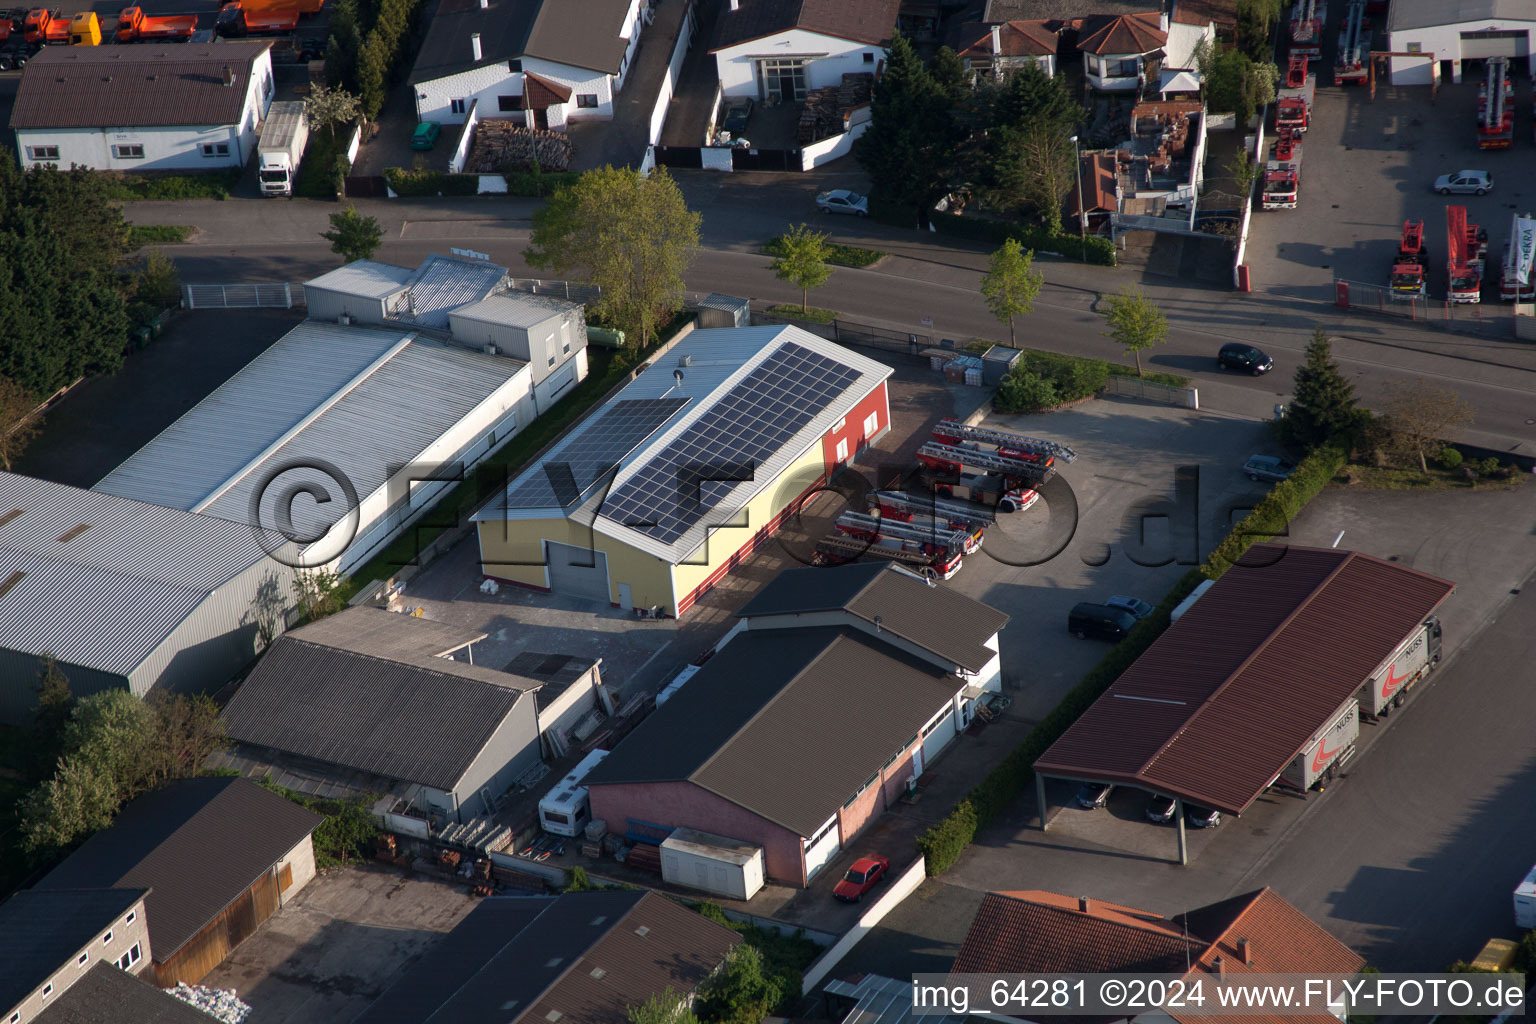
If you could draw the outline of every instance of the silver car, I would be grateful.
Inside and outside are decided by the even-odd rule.
[[[1461,170],[1454,173],[1440,176],[1435,180],[1433,189],[1440,194],[1447,195],[1454,193],[1472,194],[1483,196],[1494,189],[1494,179],[1489,172],[1481,170]]]
[[[838,189],[817,194],[816,204],[820,212],[851,214],[862,217],[868,215],[868,197],[847,189]]]

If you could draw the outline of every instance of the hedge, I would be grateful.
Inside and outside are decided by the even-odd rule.
[[[567,171],[530,171],[506,172],[503,176],[507,183],[509,195],[523,197],[540,198],[551,195],[560,189],[573,186],[580,177],[579,172]]]
[[[1109,376],[1132,376],[1135,369],[1098,359],[1025,349],[1014,369],[1003,381],[994,399],[994,406],[1001,412],[1031,412],[1092,396],[1103,390]],[[1148,373],[1142,379],[1175,387],[1188,387],[1188,378],[1172,374]]]
[[[935,212],[930,215],[931,224],[939,232],[999,245],[1010,238],[1016,239],[1024,248],[1038,252],[1049,252],[1103,266],[1116,266],[1116,248],[1112,242],[1094,235],[1083,239],[1079,234],[1052,233],[1042,227]]]
[[[1289,524],[1314,497],[1334,478],[1347,462],[1349,453],[1335,442],[1319,447],[1301,461],[1289,477],[1276,485],[1254,509],[1236,525],[1211,553],[1202,569],[1204,575],[1214,580],[1242,558],[1250,546],[1285,534]]]
[[[107,198],[118,201],[199,199],[204,198],[224,200],[238,184],[243,172],[242,168],[230,168],[224,170],[178,174],[152,172],[130,175],[117,172],[101,172],[108,179]]]
[[[451,174],[434,171],[418,171],[395,167],[384,169],[383,176],[389,188],[401,197],[444,196],[471,196],[479,194],[480,175],[471,174]]]

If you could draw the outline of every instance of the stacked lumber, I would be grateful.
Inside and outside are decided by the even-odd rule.
[[[841,134],[845,129],[846,114],[849,109],[869,103],[872,92],[873,75],[869,73],[848,73],[843,75],[841,85],[824,87],[808,93],[797,128],[797,141],[802,145]]]
[[[533,128],[505,119],[483,119],[478,122],[465,169],[467,173],[485,174],[529,170],[536,162],[542,171],[564,171],[569,168],[572,148],[570,138],[563,133]]]
[[[636,843],[629,851],[624,862],[627,866],[657,874],[661,874],[661,859],[659,847],[648,843]]]

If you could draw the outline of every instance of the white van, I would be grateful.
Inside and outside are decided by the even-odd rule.
[[[608,750],[593,750],[568,774],[559,781],[539,803],[539,816],[541,827],[549,833],[570,837],[579,837],[590,820],[590,809],[588,789],[580,784],[588,773],[607,756]]]

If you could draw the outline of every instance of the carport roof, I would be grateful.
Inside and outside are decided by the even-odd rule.
[[[1240,815],[1266,789],[1327,719],[1455,588],[1449,581],[1358,552],[1257,544],[1138,659],[1034,764],[1040,774],[1134,785]]]
[[[1388,18],[1388,31],[1394,31],[1454,25],[1492,20],[1503,22],[1536,22],[1536,11],[1531,6],[1529,0],[1393,0]]]
[[[392,612],[362,605],[348,608],[287,633],[288,637],[383,658],[414,656],[438,658],[469,646],[488,637],[484,632],[459,628],[449,623]]]

